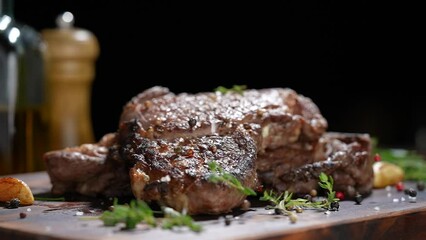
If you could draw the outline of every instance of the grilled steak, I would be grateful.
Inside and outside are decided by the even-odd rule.
[[[313,189],[318,189],[318,176],[322,172],[332,175],[334,179],[334,190],[345,192],[347,197],[353,197],[358,193],[365,195],[369,194],[372,188],[373,178],[373,171],[372,167],[373,161],[370,155],[370,137],[366,134],[356,134],[326,133],[317,144],[300,146],[303,144],[298,144],[293,146],[269,151],[263,154],[259,154],[257,163],[259,176],[261,182],[280,191],[288,190],[302,195],[308,193]]]
[[[358,193],[368,195],[372,188],[373,173],[370,155],[370,139],[368,134],[354,134],[326,133],[327,123],[316,106],[310,99],[300,95],[290,89],[277,88],[245,91],[241,93],[202,93],[192,94],[182,93],[177,95],[162,87],[153,87],[136,96],[124,106],[117,133],[108,137],[100,143],[46,153],[44,157],[53,186],[53,193],[72,191],[90,195],[101,194],[111,196],[129,194],[131,190],[136,198],[167,205],[179,210],[185,209],[191,214],[207,213],[214,214],[227,212],[241,204],[245,197],[240,192],[224,184],[215,184],[207,181],[211,173],[208,168],[208,162],[214,161],[226,171],[239,179],[244,186],[254,188],[260,183],[279,191],[289,190],[298,193],[305,193],[317,188],[318,176],[320,172],[331,174],[335,180],[335,189],[346,193],[350,197]]]
[[[52,185],[52,194],[59,195],[69,192],[74,192],[90,196],[102,195],[107,196],[131,196],[130,182],[128,174],[128,168],[118,156],[118,149],[116,143],[116,134],[111,133],[105,135],[97,144],[84,144],[80,146],[47,152],[43,156]]]
[[[130,174],[132,190],[136,198],[148,201],[156,201],[179,210],[186,209],[189,214],[208,213],[213,214],[227,212],[240,205],[246,197],[236,189],[227,187],[223,184],[215,184],[207,181],[211,173],[207,165],[209,161],[214,161],[227,172],[235,176],[245,186],[252,188],[257,187],[257,176],[255,166],[257,149],[253,140],[248,131],[238,127],[234,133],[224,136],[213,135],[194,138],[176,138],[172,140],[158,139],[149,139],[142,137],[143,130],[139,121],[132,121],[121,127],[120,135],[123,139],[122,146],[122,156],[125,161],[131,164]]]
[[[195,137],[219,134],[224,135],[231,134],[240,124],[255,124],[260,128],[261,138],[257,143],[259,150],[263,151],[267,148],[275,148],[287,145],[299,141],[317,141],[327,128],[327,123],[320,113],[317,107],[310,99],[297,94],[293,90],[277,88],[245,91],[241,94],[237,93],[222,94],[218,92],[191,94],[184,93],[176,95],[163,88],[155,87],[147,90],[131,100],[124,108],[121,118],[121,122],[137,119],[141,122],[143,129],[141,136],[153,139],[167,139]],[[159,96],[151,98],[149,96]]]

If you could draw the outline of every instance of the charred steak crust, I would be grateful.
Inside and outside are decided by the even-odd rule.
[[[183,93],[176,95],[163,88],[158,97],[149,98],[145,96],[153,96],[152,92],[159,92],[159,88],[154,88],[145,91],[126,105],[121,116],[121,123],[137,118],[141,123],[144,131],[140,133],[145,137],[153,139],[172,139],[182,137],[186,138],[204,136],[217,134],[224,135],[231,133],[240,125],[245,123],[261,125],[263,141],[258,143],[261,151],[267,148],[274,148],[290,144],[299,140],[315,141],[326,131],[327,123],[316,106],[310,99],[300,95],[290,89],[275,88],[256,90],[247,90],[242,94],[232,93],[223,94],[218,92],[209,92],[194,94]]]
[[[370,143],[370,138],[368,134],[356,134],[326,133],[320,140],[317,149],[279,149],[268,153],[269,157],[265,158],[263,154],[258,156],[258,164],[263,163],[263,171],[259,171],[259,177],[262,183],[266,183],[271,186],[280,191],[288,190],[302,195],[308,193],[313,189],[318,189],[318,176],[322,172],[332,175],[334,182],[334,186],[335,190],[344,192],[348,198],[352,198],[358,193],[364,195],[368,195],[371,193],[374,174],[372,168],[373,160],[370,155],[371,148]],[[316,156],[318,151],[324,153]]]
[[[115,133],[108,133],[97,144],[84,144],[80,146],[47,152],[43,156],[47,171],[52,184],[52,194],[57,195],[62,195],[66,193],[77,193],[90,196],[102,195],[107,196],[130,196],[131,192],[128,174],[128,169],[120,159],[117,159],[116,144],[117,137]]]
[[[143,137],[143,130],[141,124],[137,121],[131,121],[122,125],[123,130],[120,135],[124,135],[122,145],[122,158],[127,162],[131,162],[133,166],[130,171],[132,189],[135,197],[148,201],[156,201],[179,210],[186,208],[189,214],[207,213],[214,214],[228,212],[241,204],[246,197],[237,190],[221,184],[209,183],[208,178],[211,173],[206,164],[210,161],[214,161],[226,171],[237,177],[245,186],[253,188],[257,186],[257,179],[255,164],[257,150],[255,143],[246,130],[240,126],[234,133],[225,136],[213,135],[194,138],[176,138],[172,140],[158,139],[150,139]]]

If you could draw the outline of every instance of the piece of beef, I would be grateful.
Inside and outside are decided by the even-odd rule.
[[[145,137],[153,139],[170,139],[206,136],[218,134],[227,135],[231,133],[241,124],[247,124],[258,125],[261,133],[261,140],[256,142],[260,151],[270,148],[276,148],[288,145],[298,141],[317,141],[327,128],[327,123],[316,106],[310,99],[298,94],[290,89],[275,88],[256,90],[247,90],[242,93],[231,93],[210,92],[191,94],[183,93],[176,95],[165,88],[154,87],[145,91],[130,101],[124,108],[120,122],[124,122],[135,119],[139,120],[144,128],[141,134]],[[150,96],[158,96],[153,98]]]
[[[344,192],[347,197],[353,197],[358,193],[363,195],[367,195],[371,192],[374,174],[372,167],[373,161],[370,155],[371,148],[370,143],[370,138],[368,134],[330,133],[326,133],[315,146],[303,147],[299,146],[287,147],[270,151],[263,154],[259,154],[257,162],[259,175],[260,181],[280,191],[288,190],[302,195],[318,188],[318,177],[321,172],[329,173],[334,179],[334,190]]]
[[[47,171],[52,184],[52,194],[57,195],[62,195],[65,193],[77,193],[90,196],[102,195],[105,196],[131,196],[130,182],[128,174],[128,168],[118,156],[118,149],[116,145],[116,133],[111,133],[105,135],[97,144],[84,144],[80,146],[47,152],[43,156]]]
[[[207,181],[211,173],[207,163],[214,160],[224,171],[233,175],[246,187],[254,188],[258,185],[255,164],[257,149],[255,143],[247,130],[241,127],[231,134],[224,136],[213,135],[194,138],[176,138],[172,140],[160,139],[150,139],[143,137],[143,130],[139,121],[131,121],[122,125],[120,129],[120,137],[122,141],[122,156],[124,160],[132,165],[130,172],[131,187],[136,198],[148,201],[156,201],[163,205],[172,207],[179,211],[186,209],[189,214],[207,213],[212,214],[225,213],[240,205],[246,197],[241,192],[224,184],[218,184]]]

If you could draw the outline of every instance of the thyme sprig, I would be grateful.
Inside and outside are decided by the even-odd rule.
[[[212,161],[211,160],[208,164],[209,169],[211,172],[210,177],[209,175],[208,181],[212,182],[213,183],[217,183],[221,182],[224,183],[229,186],[238,190],[247,196],[254,196],[257,194],[256,193],[253,189],[243,186],[241,182],[233,175],[223,170],[216,162]]]
[[[177,211],[172,208],[167,207],[163,207],[163,210],[165,217],[162,224],[162,228],[165,229],[172,229],[175,227],[187,226],[190,229],[195,232],[199,232],[202,230],[202,226],[199,224],[195,223],[193,219],[183,211],[182,213]]]
[[[332,206],[334,202],[335,203],[339,201],[339,199],[335,197],[335,191],[333,191],[333,187],[334,181],[332,177],[328,176],[324,173],[320,173],[318,185],[327,191],[327,198],[323,200],[319,201],[310,201],[306,199],[302,198],[293,199],[293,193],[286,191],[284,193],[278,194],[272,191],[265,191],[263,196],[259,199],[263,201],[268,201],[274,205],[267,206],[268,209],[274,209],[276,213],[281,214],[288,215],[292,223],[296,222],[297,218],[292,210],[297,210],[313,208],[317,209],[336,210],[336,207]]]
[[[111,211],[106,211],[102,214],[100,218],[104,223],[105,226],[114,226],[120,223],[125,223],[125,229],[134,229],[138,223],[143,222],[153,227],[155,227],[157,223],[156,222],[152,211],[148,204],[143,201],[139,200],[132,200],[129,205],[124,205],[118,204],[117,199],[114,199],[113,210]]]
[[[120,223],[124,223],[125,225],[124,229],[135,229],[138,223],[143,222],[152,227],[156,227],[159,220],[154,217],[154,213],[157,213],[152,210],[146,202],[139,200],[133,200],[128,204],[118,204],[117,198],[114,201],[112,211],[106,211],[99,217],[103,222],[105,226],[115,226]],[[161,227],[164,229],[172,229],[176,226],[182,227],[183,226],[188,226],[189,229],[195,232],[200,232],[202,229],[201,225],[197,224],[192,218],[192,217],[183,212],[181,213],[171,208],[167,207],[163,207],[161,212],[157,212],[159,213],[163,213],[164,217],[161,222]]]
[[[331,209],[331,204],[334,202],[338,202],[339,200],[340,199],[336,197],[336,192],[334,191],[333,190],[334,181],[331,175],[329,176],[328,177],[325,173],[321,172],[320,176],[319,174],[319,179],[320,181],[318,182],[319,186],[327,191],[327,202],[326,202],[324,207],[330,209]]]
[[[229,92],[232,93],[237,93],[242,95],[245,89],[246,91],[247,87],[246,85],[233,85],[233,87],[231,88],[227,88],[223,86],[220,86],[214,89],[215,92],[222,92],[220,93],[225,94]]]

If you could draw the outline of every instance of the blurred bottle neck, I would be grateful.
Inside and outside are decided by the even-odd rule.
[[[7,15],[12,18],[14,17],[13,0],[0,0],[0,16]]]

